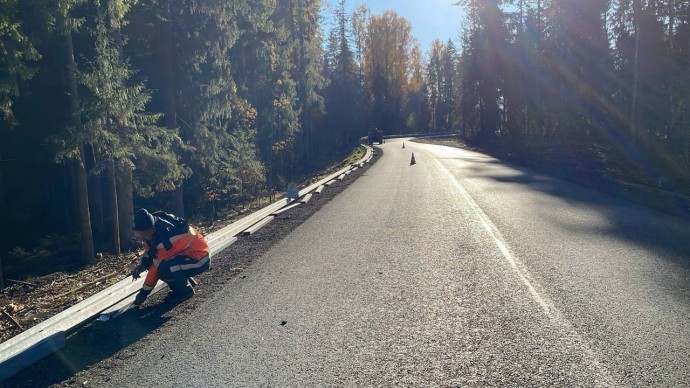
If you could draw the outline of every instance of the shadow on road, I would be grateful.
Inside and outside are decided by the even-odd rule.
[[[605,233],[630,242],[635,245],[660,253],[664,258],[690,270],[690,222],[687,218],[676,215],[669,211],[663,212],[659,207],[670,207],[679,206],[672,197],[664,198],[639,198],[635,201],[625,195],[619,196],[612,194],[606,190],[599,192],[596,181],[591,184],[575,183],[567,183],[534,173],[527,169],[511,166],[514,170],[514,174],[486,174],[486,169],[477,168],[477,178],[491,179],[497,182],[522,185],[560,199],[575,206],[584,205],[596,211],[609,222],[607,229],[596,233]],[[630,192],[627,196],[643,196],[646,194]],[[649,200],[658,202],[650,204]],[[564,224],[564,228],[570,227]]]
[[[173,304],[164,304],[158,303],[138,309],[133,309],[110,321],[106,322],[95,321],[68,338],[65,348],[42,360],[2,383],[2,387],[42,387],[63,382],[78,372],[86,369],[100,361],[111,357],[157,329],[170,319],[168,313],[176,306]],[[121,358],[127,358],[127,354],[121,354]]]

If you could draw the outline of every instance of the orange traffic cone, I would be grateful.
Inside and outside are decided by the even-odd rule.
[[[414,153],[412,153],[412,157],[411,159],[410,166],[415,165],[416,163],[414,155]]]
[[[403,141],[402,149],[405,149],[405,145]]]

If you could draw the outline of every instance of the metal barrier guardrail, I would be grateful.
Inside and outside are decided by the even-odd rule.
[[[383,139],[409,138],[433,138],[440,137],[455,136],[460,134],[460,132],[436,132],[432,133],[427,133],[405,134],[395,134],[387,135],[384,133]],[[366,142],[368,139],[368,135],[360,138],[361,142]]]
[[[136,293],[141,289],[145,275],[134,281],[128,277],[48,319],[36,325],[0,344],[0,383],[8,378],[34,363],[58,350],[66,344],[66,334],[73,332],[98,316],[100,321],[106,321],[126,311],[132,304]],[[210,251],[210,256],[214,256],[236,241],[239,234],[270,216],[282,208],[293,203],[299,203],[298,199],[283,198],[219,230],[205,235]],[[360,167],[372,158],[372,148],[366,147],[366,155],[357,162],[342,169],[299,191],[300,198],[328,182],[338,177],[356,166]],[[159,282],[152,294],[167,287],[164,282]]]

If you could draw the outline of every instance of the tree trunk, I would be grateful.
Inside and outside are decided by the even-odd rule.
[[[77,208],[79,227],[81,234],[81,258],[82,262],[87,263],[93,262],[94,258],[94,247],[89,208],[87,176],[84,160],[84,149],[83,145],[79,145],[76,151],[77,155],[73,163],[76,180],[77,198]],[[76,76],[76,65],[74,61],[72,35],[68,28],[65,28],[64,36],[66,69],[66,78],[70,112],[70,117],[69,124],[73,127],[79,127],[81,123],[79,108],[79,100]],[[67,25],[66,21],[62,20],[63,26]]]
[[[120,162],[115,166],[116,172],[115,180],[118,212],[120,246],[123,251],[127,251],[130,249],[133,236],[132,228],[133,224],[133,211],[134,213],[133,196],[132,167],[126,162]]]
[[[127,163],[117,162],[111,159],[106,170],[108,210],[110,217],[110,233],[112,241],[114,255],[120,255],[122,251],[128,249],[132,238],[131,225],[133,218],[133,186],[131,169]],[[117,48],[120,59],[124,60],[123,48],[124,44],[121,31],[121,21],[114,12],[117,8],[119,2],[115,0],[107,0],[105,13],[108,21],[108,27],[114,43]],[[122,125],[118,125],[118,132],[123,133]]]
[[[630,116],[631,124],[631,133],[633,141],[633,144],[637,145],[639,141],[639,137],[637,125],[637,105],[639,85],[639,60],[640,38],[641,33],[640,28],[641,7],[640,0],[633,0],[633,14],[635,33],[634,65],[633,70],[634,76]]]
[[[96,236],[102,235],[104,228],[104,220],[102,180],[102,174],[98,174],[88,173],[96,164],[96,155],[92,145],[87,145],[85,150],[87,159],[89,162],[87,165],[88,187],[89,191],[90,206],[92,221],[92,227]]]
[[[184,203],[184,192],[182,187],[183,183],[180,183],[178,187],[176,187],[173,193],[171,207],[170,211],[174,214],[180,217],[185,218]]]
[[[78,150],[78,158],[74,161],[77,175],[78,203],[78,210],[80,229],[82,239],[81,250],[81,258],[84,263],[89,263],[93,262],[95,258],[94,251],[93,235],[91,227],[88,196],[87,177],[85,166],[82,160],[84,151],[81,145]]]
[[[670,111],[670,119],[671,117],[670,128],[671,131],[677,131],[677,116],[674,111],[675,109],[675,103],[674,96],[676,91],[675,84],[676,83],[675,76],[676,68],[674,58],[674,27],[676,14],[675,9],[675,0],[669,0],[669,16],[668,37],[669,41],[667,47],[667,59],[669,64],[668,79],[668,95]]]
[[[668,27],[669,41],[669,49],[668,53],[670,58],[673,52],[674,46],[674,27],[676,17],[675,0],[669,0],[669,23]]]
[[[176,89],[175,78],[175,58],[173,34],[170,21],[161,21],[159,25],[160,27],[161,54],[165,64],[163,69],[164,75],[163,80],[162,91],[164,102],[164,115],[167,128],[174,130],[178,128],[177,121]],[[180,217],[185,217],[184,206],[184,201],[183,182],[180,182],[173,192],[171,207],[170,211]],[[179,131],[184,142],[188,140],[184,133],[186,131]],[[171,11],[168,8],[168,16]]]
[[[111,226],[110,230],[112,238],[113,248],[115,255],[120,255],[121,251],[119,216],[116,176],[115,163],[111,160],[107,169],[106,173],[108,192],[108,207],[110,216]]]
[[[64,225],[69,225],[70,227],[75,224],[73,219],[73,215],[76,214],[76,202],[74,199],[76,196],[76,191],[74,188],[73,180],[74,173],[73,175],[72,162],[70,161],[65,161],[59,166],[63,187],[63,201],[61,214],[63,218]]]

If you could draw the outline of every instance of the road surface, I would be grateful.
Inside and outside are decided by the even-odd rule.
[[[244,277],[236,277],[182,321],[149,337],[132,357],[95,384],[101,386],[272,386],[281,387],[310,386],[687,386],[690,382],[690,223],[589,189],[525,170],[481,154],[445,147],[412,143],[408,140],[389,140],[381,147],[385,155],[354,183],[245,270]],[[417,164],[409,166],[413,151]]]

